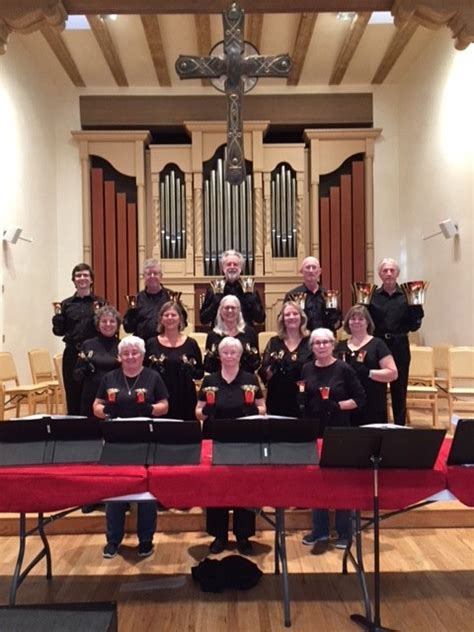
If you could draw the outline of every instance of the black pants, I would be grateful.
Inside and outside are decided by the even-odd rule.
[[[208,508],[206,511],[206,529],[209,534],[215,537],[223,540],[227,540],[229,514],[230,508]],[[238,508],[233,508],[233,532],[237,539],[243,539],[251,537],[255,534],[255,513],[246,509]]]
[[[411,357],[410,352],[408,336],[403,336],[386,340],[388,346],[393,356],[398,372],[398,379],[390,383],[390,390],[392,402],[392,407],[394,423],[398,425],[406,425],[406,406],[408,379],[410,361]]]
[[[75,346],[66,346],[63,353],[62,368],[64,384],[66,394],[67,410],[67,414],[72,415],[81,415],[81,401],[83,381],[75,381],[73,373],[76,365],[78,352]]]

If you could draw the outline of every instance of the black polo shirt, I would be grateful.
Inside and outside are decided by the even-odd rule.
[[[206,395],[204,391],[205,387],[217,387],[215,402],[215,409],[214,418],[219,419],[223,419],[239,417],[243,415],[245,400],[242,386],[247,385],[252,385],[257,387],[255,394],[255,399],[261,399],[263,396],[259,385],[258,378],[252,373],[247,372],[240,369],[234,380],[230,383],[224,380],[220,372],[213,373],[205,376],[200,390],[198,396],[199,401],[206,402]]]

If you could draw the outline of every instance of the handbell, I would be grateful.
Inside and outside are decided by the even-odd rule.
[[[134,309],[137,307],[137,298],[135,294],[131,294],[133,295],[125,295],[125,298],[129,307],[129,308]]]
[[[226,279],[215,279],[210,282],[211,287],[215,294],[221,294],[224,292],[225,280]]]
[[[61,302],[59,301],[55,301],[51,304],[53,305],[54,314],[57,315],[61,314],[62,313],[62,309]]]
[[[339,290],[327,290],[324,295],[325,304],[327,309],[338,309],[339,305]]]
[[[401,284],[400,286],[405,295],[407,299],[408,304],[412,306],[420,306],[424,305],[425,299],[426,291],[429,285],[429,281],[412,281]]]
[[[182,292],[170,290],[168,290],[168,294],[169,300],[170,301],[180,304],[181,300]]]
[[[246,278],[241,278],[241,282],[242,288],[245,292],[250,293],[254,291],[255,281],[252,277],[244,277]]]
[[[305,307],[305,303],[307,295],[306,292],[292,292],[294,293],[289,294],[288,299],[293,302],[300,306],[300,307],[303,311]]]
[[[377,286],[369,282],[352,282],[353,300],[354,304],[369,305],[371,301]]]

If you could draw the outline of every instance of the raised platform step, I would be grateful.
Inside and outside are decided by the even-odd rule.
[[[382,528],[474,528],[474,511],[457,502],[439,502],[428,506],[392,517],[382,522]],[[103,533],[105,529],[105,517],[103,511],[96,511],[90,514],[84,514],[80,511],[75,511],[70,515],[47,526],[47,534],[74,534]],[[160,511],[158,519],[158,531],[165,532],[176,532],[205,531],[205,514],[201,508],[193,508],[188,511],[176,510]],[[285,513],[286,530],[308,530],[311,525],[311,515],[308,509],[288,509]],[[18,531],[18,515],[0,513],[0,536],[7,536],[16,535]],[[136,522],[135,509],[132,504],[131,513],[127,515],[126,531],[134,532]],[[266,530],[270,528],[267,522],[259,517],[257,523],[257,530]],[[35,523],[35,514],[28,514],[27,525],[30,529]]]

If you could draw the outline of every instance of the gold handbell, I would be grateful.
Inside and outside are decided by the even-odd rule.
[[[137,299],[136,295],[125,295],[125,298],[129,307],[129,308],[133,309],[137,307]]]
[[[168,290],[168,296],[169,300],[179,304],[181,303],[181,300],[182,292],[170,290]]]
[[[369,305],[371,301],[377,286],[369,282],[352,282],[353,300],[354,304]]]
[[[250,293],[254,291],[255,281],[252,277],[246,277],[240,279],[241,285],[244,292],[246,292]]]
[[[61,302],[57,301],[55,301],[51,304],[53,305],[54,313],[56,315],[61,314],[62,312]]]
[[[304,311],[307,294],[306,292],[295,292],[290,294],[289,293],[288,299],[289,297],[289,300],[298,304]]]
[[[214,293],[217,294],[222,294],[224,291],[225,283],[225,279],[215,279],[210,282],[211,287]]]
[[[429,285],[429,281],[411,281],[402,284],[400,286],[406,297],[409,305],[416,306],[420,306],[424,305],[425,299],[426,291]]]
[[[339,290],[327,290],[324,295],[325,304],[327,309],[338,309],[339,305]]]

